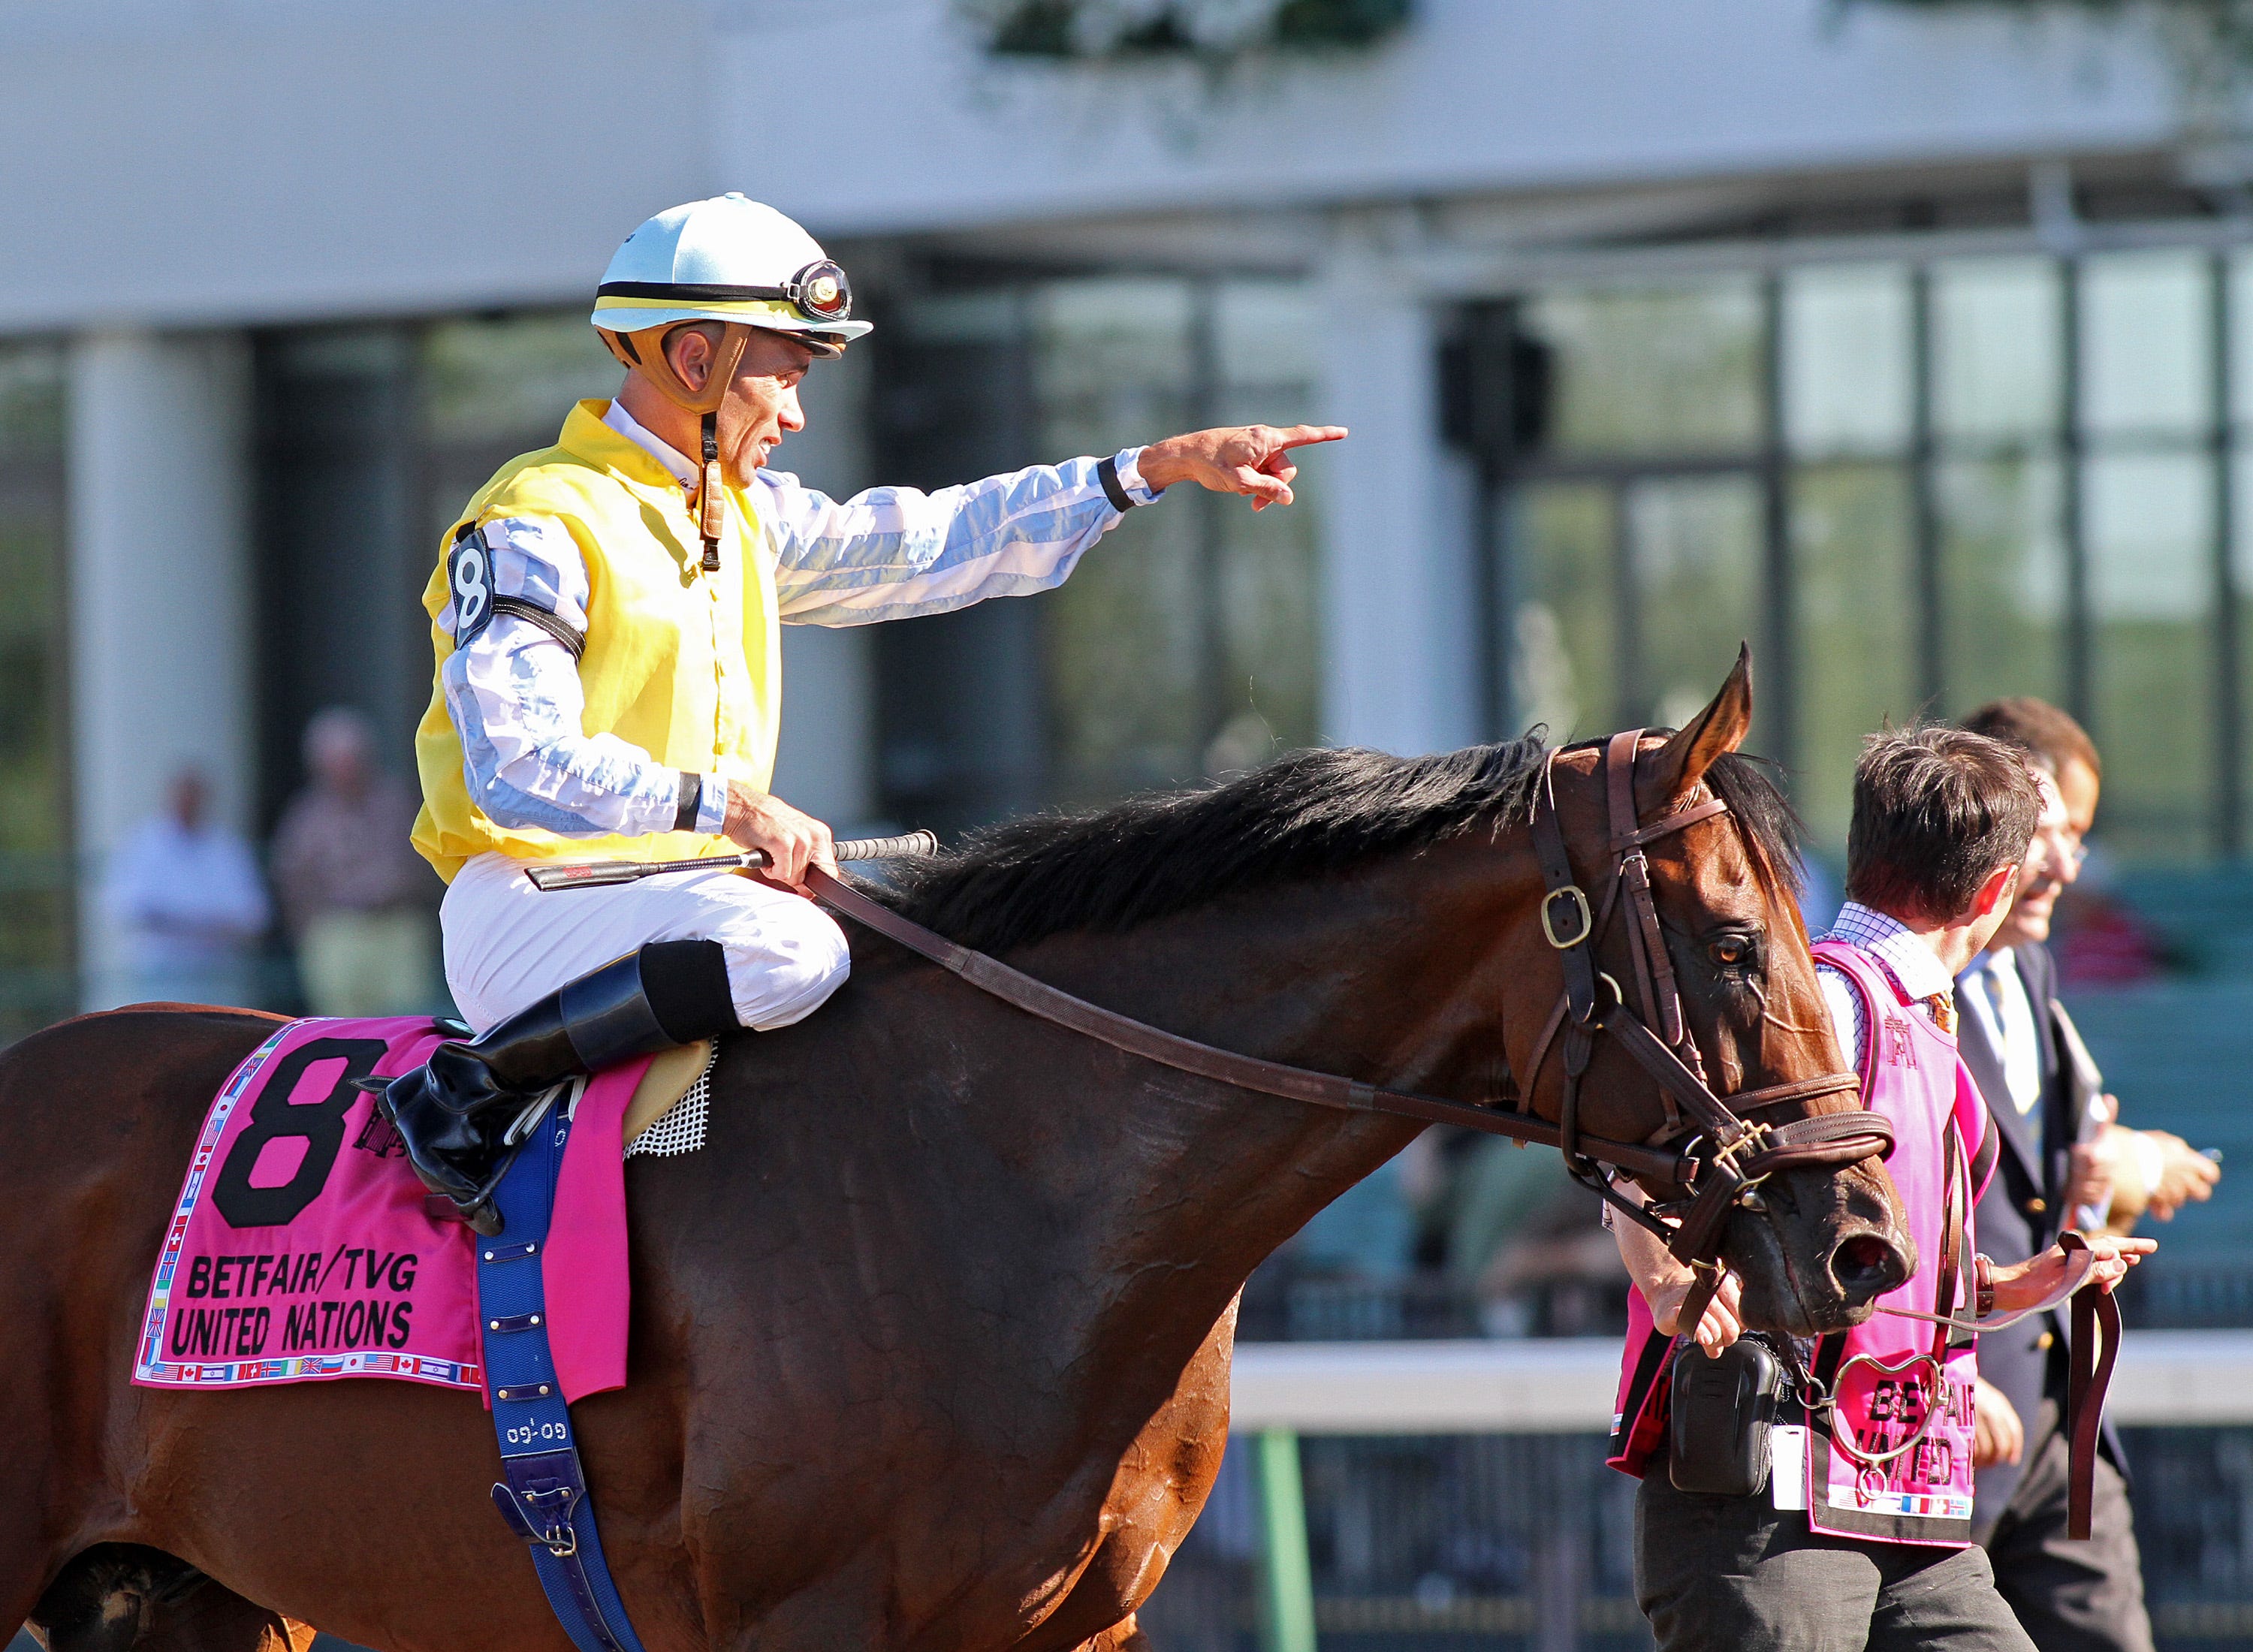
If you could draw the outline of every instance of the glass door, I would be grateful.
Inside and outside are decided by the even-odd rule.
[[[1685,471],[1627,470],[1610,477],[1531,482],[1515,489],[1509,512],[1510,675],[1516,721],[1546,724],[1552,741],[1585,739],[1624,726],[1678,727],[1704,707],[1733,662],[1740,642],[1759,640],[1762,596],[1764,493],[1759,475],[1747,467]]]

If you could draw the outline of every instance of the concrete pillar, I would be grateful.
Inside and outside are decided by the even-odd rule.
[[[784,708],[774,785],[777,794],[848,836],[877,823],[875,635],[871,627],[784,626]],[[801,386],[807,429],[789,436],[776,456],[777,466],[834,498],[845,498],[874,484],[868,439],[870,405],[869,353],[864,350],[815,365]]]
[[[1327,320],[1322,405],[1323,419],[1351,427],[1351,440],[1322,458],[1323,612],[1323,736],[1337,743],[1371,746],[1405,755],[1456,748],[1481,738],[1479,596],[1462,480],[1442,447],[1439,420],[1435,307],[1422,297],[1396,247],[1414,230],[1407,214],[1389,211],[1342,215],[1323,275]]]
[[[253,766],[249,378],[248,341],[235,332],[178,335],[115,331],[80,336],[71,346],[67,404],[72,714],[77,837],[82,864],[80,914],[83,988],[89,1004],[101,999],[116,965],[98,896],[102,867],[126,831],[159,809],[171,776],[192,763],[210,780],[217,818],[246,832],[255,789]]]

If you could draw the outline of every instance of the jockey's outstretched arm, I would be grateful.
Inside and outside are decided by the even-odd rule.
[[[1342,427],[1230,427],[1194,432],[1101,459],[1084,458],[1031,468],[935,491],[879,486],[841,503],[802,486],[790,475],[761,471],[762,522],[772,522],[781,616],[785,623],[843,626],[948,611],[994,596],[1034,594],[1062,584],[1086,551],[1130,509],[1151,502],[1175,481],[1194,481],[1210,491],[1244,494],[1258,507],[1292,502],[1292,449],[1343,438]]]

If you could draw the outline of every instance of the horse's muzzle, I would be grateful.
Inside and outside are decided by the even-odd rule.
[[[1834,1247],[1828,1260],[1828,1272],[1841,1299],[1851,1307],[1859,1307],[1907,1282],[1914,1271],[1913,1262],[1894,1239],[1879,1231],[1862,1231],[1843,1237]]]

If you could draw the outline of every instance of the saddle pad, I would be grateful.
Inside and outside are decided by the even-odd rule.
[[[419,1065],[442,1037],[427,1017],[312,1020],[287,1022],[236,1068],[208,1108],[155,1269],[132,1380],[143,1386],[220,1388],[346,1377],[385,1377],[480,1391],[481,1366],[471,1229],[433,1209],[395,1133],[354,1078],[397,1076]],[[550,1300],[552,1349],[566,1400],[624,1384],[629,1299],[621,1137],[624,1110],[647,1063],[638,1060],[596,1076],[580,1091],[561,1175],[548,1243],[548,1278],[569,1284]]]
[[[622,1131],[624,1145],[630,1149],[680,1102],[707,1072],[714,1053],[714,1040],[701,1040],[666,1050],[652,1056],[624,1113]]]

